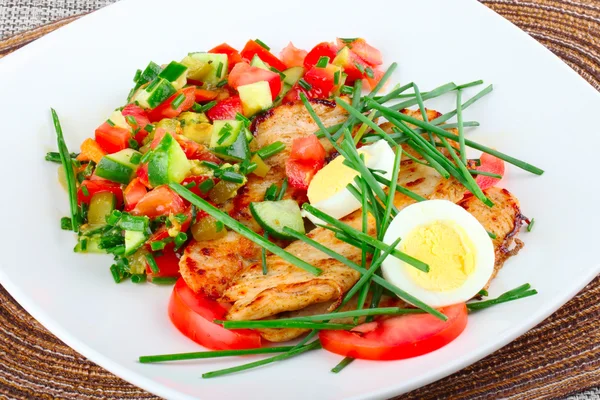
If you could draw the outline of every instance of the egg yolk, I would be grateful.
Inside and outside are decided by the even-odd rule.
[[[448,221],[435,221],[435,222],[423,225],[412,230],[401,242],[400,250],[429,265],[429,272],[423,272],[409,265],[404,266],[415,283],[427,290],[438,292],[451,291],[462,286],[475,269],[476,250],[474,245],[462,227],[455,223]]]
[[[345,157],[338,156],[315,174],[307,190],[307,196],[311,204],[315,204],[331,197],[337,193],[345,189],[347,185],[353,182],[358,173],[357,171],[343,164]],[[366,163],[370,157],[368,153],[359,151],[359,154],[364,154],[364,162]]]

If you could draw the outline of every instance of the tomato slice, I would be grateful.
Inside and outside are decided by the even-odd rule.
[[[130,130],[116,126],[112,126],[107,122],[105,122],[95,130],[95,139],[99,146],[107,153],[111,154],[125,149],[129,147],[129,140],[131,136]]]
[[[211,121],[218,120],[230,120],[235,119],[237,113],[242,114],[243,110],[242,109],[241,101],[239,96],[233,96],[220,101],[206,112],[206,114],[210,119]]]
[[[106,180],[90,180],[84,180],[81,184],[77,192],[78,204],[85,203],[89,204],[90,200],[95,194],[105,192],[110,192],[114,194],[116,198],[118,208],[123,202],[123,192],[120,185],[116,183]],[[87,195],[83,194],[82,188],[84,185],[87,190]]]
[[[481,165],[476,168],[479,171],[489,172],[501,175],[504,175],[505,171],[505,166],[504,161],[492,155],[485,153],[483,153],[480,158]],[[476,182],[483,191],[498,184],[501,179],[482,175],[477,175],[475,179]]]
[[[292,144],[292,148],[290,156],[286,162],[286,175],[291,186],[300,189],[307,189],[310,182],[318,170],[324,166],[326,154],[325,150],[317,137],[313,135],[295,139]]]
[[[294,46],[291,41],[280,53],[280,57],[282,61],[286,66],[288,68],[299,66],[300,67],[304,67],[304,61],[308,53],[306,50],[299,49]]]
[[[383,58],[381,52],[377,49],[370,45],[362,38],[358,38],[350,42],[338,38],[337,43],[340,48],[344,46],[348,46],[355,54],[368,64],[373,67],[383,64]]]
[[[392,360],[410,358],[425,354],[441,348],[452,341],[462,333],[467,324],[467,310],[465,302],[438,310],[448,317],[448,321],[443,321],[429,314],[411,314],[378,320],[360,325],[350,331],[337,331],[325,330],[320,332],[319,336],[323,347],[327,350],[340,355],[354,358],[376,360]]]
[[[213,100],[217,97],[219,93],[217,91],[207,90],[199,88],[195,88],[195,101],[199,103],[206,102]]]
[[[286,65],[282,62],[268,50],[253,40],[249,40],[246,44],[244,48],[241,52],[242,58],[249,62],[251,61],[254,55],[258,55],[259,58],[270,66],[280,71],[284,71],[286,69]]]
[[[238,62],[242,61],[242,57],[237,50],[226,43],[223,43],[208,51],[209,53],[220,54],[226,54],[228,57],[228,69],[231,70]]]
[[[150,121],[155,122],[159,121],[165,118],[174,118],[183,112],[191,109],[195,101],[195,87],[191,86],[178,91],[173,95],[150,112],[149,117]],[[181,96],[182,94],[184,97],[183,101],[175,108],[173,108],[173,102]]]
[[[246,85],[261,81],[268,81],[273,100],[276,98],[281,90],[281,80],[280,75],[272,71],[268,71],[261,68],[255,67],[245,62],[240,62],[232,69],[229,75],[228,82],[230,86],[237,90],[239,86]]]
[[[136,177],[130,182],[124,190],[123,193],[125,205],[125,211],[131,211],[135,206],[147,193],[147,189],[145,185]]]
[[[317,64],[319,60],[322,56],[329,57],[330,61],[333,61],[336,56],[338,50],[337,46],[332,43],[327,42],[323,42],[316,45],[306,56],[304,60],[304,66],[307,70],[313,67]]]
[[[131,214],[136,215],[144,215],[153,218],[164,215],[182,213],[185,208],[184,200],[174,192],[168,186],[160,186],[150,191],[142,198],[138,202],[135,207],[131,210]]]
[[[179,279],[175,285],[169,304],[168,310],[171,321],[184,335],[203,346],[215,350],[244,349],[257,348],[261,347],[261,337],[257,332],[250,330],[228,330],[213,322],[216,319],[223,320],[227,312],[227,305],[209,299],[195,293],[186,286],[184,279]]]

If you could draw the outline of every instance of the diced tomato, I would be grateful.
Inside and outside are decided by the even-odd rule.
[[[253,40],[249,40],[246,44],[244,48],[241,52],[242,58],[250,62],[254,56],[254,55],[258,55],[259,58],[270,66],[277,69],[277,70],[282,71],[286,69],[286,65],[283,63],[275,56],[269,51]]]
[[[322,345],[327,350],[340,355],[354,358],[376,360],[393,360],[414,357],[434,351],[448,344],[461,334],[467,325],[467,309],[464,303],[441,308],[440,311],[448,317],[448,321],[443,321],[429,314],[412,314],[383,319],[359,325],[351,331],[335,330],[323,330],[319,334]]]
[[[308,53],[306,50],[299,49],[294,46],[292,42],[291,42],[281,51],[280,56],[282,61],[286,66],[288,68],[299,66],[300,67],[304,66],[304,61]]]
[[[138,106],[134,104],[129,104],[124,107],[122,111],[122,115],[126,118],[127,123],[134,129],[138,129],[143,130],[150,122],[148,116],[145,110]],[[127,118],[127,116],[131,116],[135,121],[135,124]]]
[[[363,87],[368,90],[373,90],[375,87],[379,82],[383,76],[384,75],[384,71],[377,69],[373,69],[373,75],[372,79],[367,73],[365,73],[364,78]]]
[[[341,82],[335,85],[335,73],[338,71],[342,72],[339,67],[329,64],[324,68],[314,67],[307,71],[303,79],[310,84],[311,89],[307,90],[297,84],[288,92],[284,98],[284,102],[293,102],[300,99],[300,93],[304,93],[307,98],[319,98],[324,99],[329,98],[338,87]]]
[[[88,204],[93,196],[98,193],[106,192],[110,192],[114,194],[117,202],[117,208],[121,205],[123,201],[123,192],[120,185],[116,183],[110,181],[104,180],[84,180],[81,184],[77,192],[78,204],[86,203]],[[87,195],[83,193],[82,187],[85,187],[87,191]]]
[[[166,225],[163,225],[157,230],[152,234],[145,244],[148,250],[151,250],[151,245],[153,242],[162,241],[170,236]],[[184,213],[188,218],[181,224],[180,231],[185,232],[188,230],[191,223],[192,215],[192,208],[193,207],[189,206]],[[195,219],[198,220],[199,211]]]
[[[94,139],[86,138],[82,143],[80,148],[81,152],[77,157],[77,161],[94,161],[97,165],[106,154],[106,153],[98,144]]]
[[[292,148],[290,156],[286,162],[286,172],[290,185],[299,189],[307,189],[310,182],[318,170],[324,166],[326,154],[325,150],[317,137],[313,135],[295,139],[292,144]]]
[[[223,43],[208,51],[209,53],[220,54],[226,54],[228,57],[228,69],[231,70],[238,62],[242,61],[242,57],[238,51],[226,43]]]
[[[239,62],[232,70],[229,75],[228,82],[230,86],[236,89],[240,86],[246,85],[261,81],[268,81],[273,100],[276,98],[281,90],[281,80],[280,75],[272,71],[268,71],[261,68],[255,67],[245,62]]]
[[[151,189],[152,187],[149,182],[148,168],[148,164],[143,164],[137,169],[136,174],[142,184],[148,188]]]
[[[155,149],[159,144],[165,135],[167,133],[165,129],[161,128],[157,128],[154,133],[154,136],[152,141],[150,144],[151,149]]]
[[[196,294],[186,285],[182,278],[177,281],[173,290],[168,307],[171,321],[184,335],[203,346],[215,350],[240,349],[259,348],[261,344],[261,337],[257,332],[245,329],[241,330],[229,330],[213,322],[216,319],[223,320],[228,310],[228,305],[211,300],[203,296]]]
[[[135,206],[147,193],[147,189],[145,185],[136,177],[131,181],[123,191],[125,206],[125,211],[131,211]]]
[[[180,277],[179,266],[179,259],[173,249],[174,245],[170,244],[161,251],[161,254],[154,254],[154,258],[158,267],[159,272],[155,274],[147,263],[146,271],[148,279],[150,280],[154,277]]]
[[[201,183],[202,183],[208,179],[208,177],[206,176],[189,176],[184,179],[181,184],[184,186],[186,186],[192,183],[194,183],[193,187],[192,187],[188,189],[199,197],[206,198],[208,194],[208,192],[203,194],[199,187]]]
[[[135,134],[134,138],[137,142],[140,147],[143,145],[143,142],[145,139],[149,134],[146,130],[142,129],[143,130],[140,130]]]
[[[504,161],[492,155],[485,153],[483,153],[480,158],[481,165],[476,168],[479,171],[489,172],[501,175],[504,175],[505,171],[505,166]],[[481,175],[477,175],[475,179],[476,182],[482,190],[487,189],[496,185],[500,182],[501,179],[493,177]]]
[[[304,60],[304,66],[307,70],[311,68],[316,65],[321,57],[329,57],[330,63],[335,58],[338,50],[337,46],[332,43],[327,42],[323,42],[316,45],[306,56]]]
[[[183,150],[189,160],[199,160],[210,161],[221,165],[221,160],[208,150],[205,146],[187,138],[181,135],[174,135],[176,140],[179,144]]]
[[[237,113],[242,114],[243,110],[242,109],[241,101],[239,96],[233,96],[220,101],[216,105],[207,111],[206,114],[211,121],[218,120],[228,120],[235,119]]]
[[[199,103],[206,102],[210,101],[215,99],[219,93],[217,91],[207,90],[199,88],[195,88],[195,101]]]
[[[178,90],[177,92],[150,112],[149,117],[150,121],[154,122],[159,121],[165,118],[174,118],[183,112],[190,110],[195,102],[195,87],[191,86],[186,88]],[[177,108],[173,108],[173,101],[181,95],[185,96],[184,99]]]
[[[95,130],[95,139],[98,145],[107,153],[111,154],[125,149],[129,147],[129,140],[131,136],[130,130],[116,126],[112,126],[107,122],[105,122]]]
[[[380,66],[383,62],[383,58],[380,51],[370,45],[362,38],[358,38],[350,42],[338,38],[337,43],[340,48],[347,46],[359,57],[366,63],[372,67]]]
[[[347,84],[353,84],[356,80],[365,78],[366,69],[371,67],[362,60],[348,48],[347,50],[343,48],[339,53],[334,60],[336,65],[342,67],[347,76],[345,82]]]
[[[174,192],[167,186],[160,186],[148,192],[136,205],[131,211],[131,214],[136,215],[144,215],[153,218],[164,215],[181,213],[185,208],[184,200]]]

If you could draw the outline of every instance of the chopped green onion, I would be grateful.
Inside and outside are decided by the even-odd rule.
[[[142,155],[138,153],[135,153],[131,156],[130,161],[133,165],[137,165],[140,164],[142,157]],[[137,142],[136,143],[137,145]]]
[[[284,73],[275,68],[270,66],[269,69],[274,72],[278,74],[283,82],[284,79],[285,81],[286,75]]]
[[[527,229],[527,232],[531,232],[531,231],[534,225],[535,221],[535,220],[536,219],[532,218],[526,229]]]
[[[485,82],[482,80],[479,80],[471,82],[465,84],[459,85],[455,88],[458,90],[460,90],[483,84]]]
[[[138,126],[137,121],[132,115],[127,115],[125,118],[129,124],[133,126],[134,127]]]
[[[217,163],[210,161],[202,161],[202,164],[207,167],[213,170],[217,170],[220,169],[219,163],[218,165]]]
[[[114,265],[111,265],[110,270],[112,276],[115,283],[120,283],[122,280],[122,278],[119,272],[118,267],[116,264],[112,264]]]
[[[341,371],[347,366],[354,361],[354,358],[349,357],[345,357],[344,359],[331,370],[331,372],[335,373],[339,373]]]
[[[139,149],[139,145],[137,141],[133,138],[129,138],[128,140],[128,144],[130,148],[134,150],[138,150]],[[141,160],[141,155],[139,155],[139,156]],[[136,154],[134,153],[134,155],[138,155]]]
[[[346,44],[350,44],[359,39],[357,38],[339,38],[339,40]]]
[[[192,106],[192,111],[198,113],[203,113],[202,105],[198,103],[195,102]]]
[[[188,239],[188,238],[187,234],[183,232],[179,232],[176,236],[174,240],[175,246],[174,250],[177,251],[183,246]],[[219,231],[218,229],[217,232]]]
[[[76,177],[73,168],[72,169],[71,157],[65,142],[60,122],[57,114],[55,110],[51,108],[51,112],[57,137],[57,144],[62,165],[65,172],[69,197],[70,208],[71,214],[72,230],[76,232],[78,231],[81,219],[78,206],[77,195]]]
[[[280,353],[286,352],[293,349],[295,346],[284,346],[280,347],[268,347],[251,349],[233,350],[222,350],[197,352],[181,353],[145,356],[139,356],[139,363],[151,363],[173,361],[178,361],[196,359],[200,359],[224,357],[248,355],[259,354]]]
[[[337,85],[339,84],[341,72],[340,70],[339,70],[334,73],[334,85],[338,86]]]
[[[498,236],[494,233],[490,231],[487,231],[488,235],[491,239],[496,239],[497,237]]]
[[[356,326],[352,324],[323,323],[304,320],[282,319],[280,320],[258,320],[236,321],[221,321],[215,320],[214,322],[222,325],[226,329],[257,329],[272,328],[277,329],[282,328],[314,329],[321,330],[350,330]],[[329,313],[326,318],[332,318]]]
[[[154,257],[152,253],[147,253],[145,256],[145,257],[150,268],[153,273],[155,274],[159,273],[159,268]]]
[[[235,119],[241,121],[245,123],[246,127],[248,127],[251,123],[250,119],[249,119],[243,115],[238,112],[237,111]]]
[[[354,63],[354,64],[356,68],[360,71],[361,74],[364,74],[365,73],[365,69],[363,65],[362,65],[357,62]]]
[[[134,283],[142,283],[146,281],[146,274],[133,274],[131,277],[131,281]]]
[[[302,78],[298,81],[299,86],[300,86],[304,89],[308,91],[309,91],[313,88],[312,87],[307,81]]]
[[[152,156],[153,155],[153,151],[152,150],[148,150],[147,152],[143,154],[140,160],[140,163],[145,164],[143,163],[147,163]]]
[[[535,295],[538,293],[535,289],[530,290],[530,284],[524,284],[503,294],[496,298],[478,302],[472,303],[468,303],[467,307],[469,311],[474,311],[484,309],[499,304],[516,300]]]
[[[352,93],[353,93],[353,87],[346,85],[345,85],[341,88],[340,92],[341,94],[348,95]]]
[[[52,162],[61,163],[61,161],[60,154],[57,152],[48,152],[45,157],[45,160],[48,161]],[[77,157],[79,155],[76,153],[70,153],[70,158],[73,159]]]
[[[163,240],[157,240],[159,241],[154,241],[150,243],[151,249],[153,251],[158,251],[164,249],[167,243]]]
[[[266,250],[263,246],[263,248],[261,248],[261,257],[262,271],[263,275],[267,275],[268,273],[268,267],[266,255]],[[268,240],[268,236],[269,237],[267,232],[264,232],[263,236],[265,240]],[[275,189],[277,190],[276,186]]]
[[[139,79],[142,73],[142,70],[141,69],[137,69],[136,71],[133,79],[134,83],[138,83],[137,82]]]
[[[110,125],[112,127],[116,126],[115,125],[115,124],[112,120],[108,119],[107,119],[106,123],[107,121],[108,125]]]
[[[201,192],[201,193],[205,194],[207,193],[214,187],[215,183],[213,179],[210,179],[203,181],[198,187]]]
[[[231,182],[236,183],[240,183],[238,184],[244,183],[245,179],[244,176],[238,173],[231,171],[224,171],[221,176],[222,180]]]
[[[148,217],[142,216],[134,216],[127,213],[123,213],[120,219],[118,224],[121,229],[125,230],[141,232],[145,232],[148,226],[149,222]]]
[[[468,170],[470,174],[475,175],[479,175],[492,177],[500,179],[503,177],[502,175],[485,171],[473,170]]]
[[[223,68],[223,63],[221,62],[220,61],[217,67],[216,74],[217,77],[221,77],[222,72]]]
[[[151,282],[158,285],[172,285],[176,283],[178,279],[178,277],[160,277],[156,276],[158,277],[152,277],[152,278]]]
[[[229,130],[228,130],[222,134],[217,141],[217,144],[221,145],[226,140],[231,136],[232,132]],[[226,130],[224,129],[223,129],[221,130]]]
[[[224,79],[220,81],[216,84],[217,89],[218,88],[220,88],[226,85],[228,81],[226,80],[228,79]]]
[[[89,191],[86,185],[83,185],[80,187],[82,194],[86,197],[90,196]]]
[[[372,68],[368,67],[366,69],[365,67],[365,72],[368,77],[372,79],[374,79],[374,72]]]
[[[180,184],[170,183],[169,187],[179,195],[191,203],[217,220],[223,222],[227,227],[272,252],[286,261],[315,275],[318,275],[323,271],[304,261],[265,239],[241,223],[215,207],[203,199],[191,192]]]
[[[321,56],[318,61],[316,65],[316,67],[321,68],[325,68],[328,64],[330,60],[330,58],[326,56]]]
[[[478,295],[487,297],[489,294],[487,290],[485,289],[483,289],[478,292]]]
[[[67,217],[63,217],[60,221],[61,229],[64,230],[72,230],[72,223],[71,218]]]
[[[213,101],[201,106],[197,112],[203,113],[206,112],[215,106],[217,103],[216,101]]]
[[[285,144],[279,141],[275,142],[263,147],[257,151],[258,156],[263,160],[268,158],[284,150],[286,146],[285,145]]]
[[[268,51],[270,50],[270,47],[264,43],[264,42],[257,38],[256,40],[255,38],[255,42]]]
[[[280,189],[278,194],[276,198],[277,201],[279,201],[283,199],[287,190],[288,186],[288,178],[286,177],[283,182]]]
[[[121,217],[122,216],[122,212],[118,210],[113,210],[111,214],[108,216],[107,217],[107,224],[113,226],[115,226]]]
[[[267,189],[265,192],[265,194],[264,199],[267,201],[271,201],[275,200],[278,190],[277,186],[275,184],[271,184]]]
[[[180,93],[172,102],[171,104],[171,108],[174,110],[177,110],[185,100],[186,98],[185,94],[184,93]]]

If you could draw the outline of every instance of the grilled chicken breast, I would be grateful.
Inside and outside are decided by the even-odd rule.
[[[318,128],[302,103],[280,106],[257,118],[252,128],[255,138],[251,145],[257,149],[278,141],[285,143],[286,149],[264,161],[271,167],[265,179],[249,174],[247,184],[240,189],[237,196],[223,205],[221,209],[259,234],[262,230],[253,218],[248,207],[251,202],[262,201],[267,188],[273,184],[280,186],[285,178],[285,162],[289,157],[293,140],[313,134]],[[235,232],[228,232],[227,236],[220,239],[201,242],[194,242],[188,245],[180,261],[180,271],[188,286],[194,291],[213,298],[219,298],[234,276],[245,267],[258,260],[261,251],[259,246]],[[325,125],[330,126],[343,122],[347,117],[347,113],[333,102],[313,100],[313,107]],[[284,198],[292,198],[301,204],[306,201],[305,192],[289,188]],[[325,138],[320,141],[329,153],[334,150]]]

